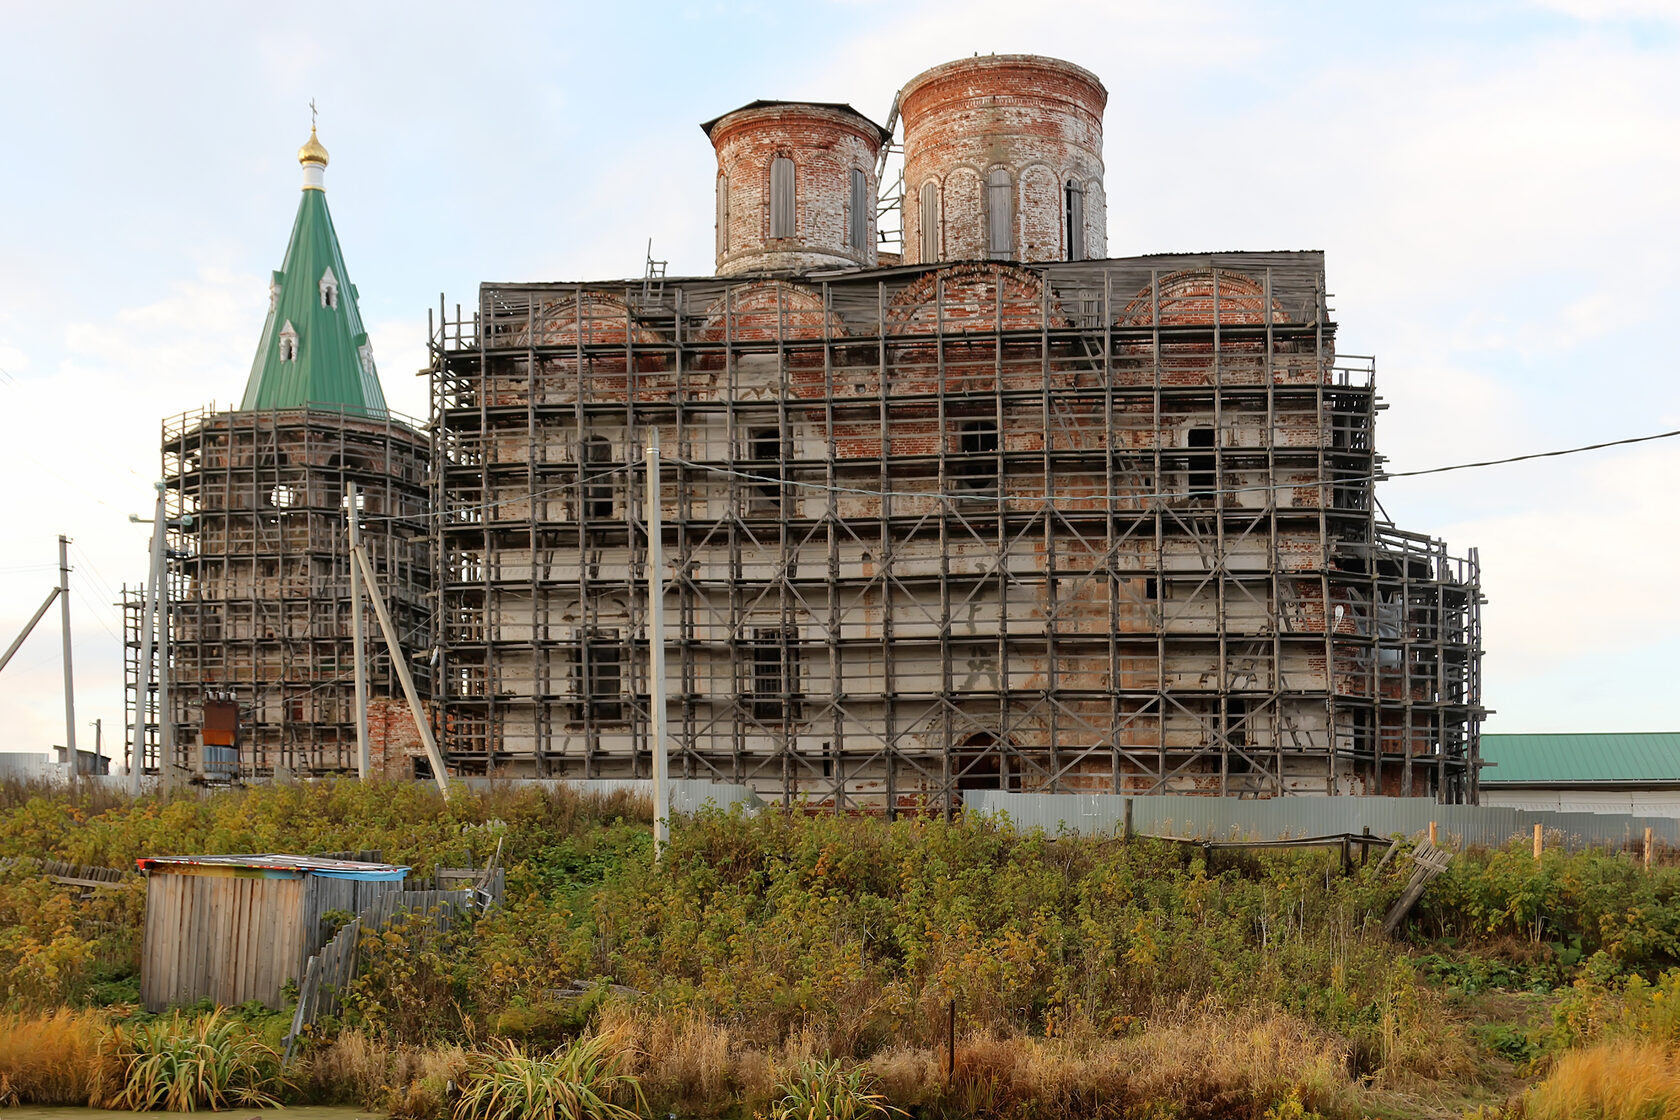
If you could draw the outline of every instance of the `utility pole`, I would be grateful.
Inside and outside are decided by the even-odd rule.
[[[663,603],[662,523],[660,499],[660,453],[657,429],[650,426],[648,443],[645,451],[646,473],[646,496],[648,608],[648,641],[650,657],[652,765],[654,790],[654,850],[657,862],[668,842],[669,812],[665,654],[665,635]]]
[[[130,785],[133,796],[140,796],[144,769],[148,702],[154,677],[154,646],[160,589],[164,567],[164,552],[165,484],[160,481],[154,485],[157,491],[150,559],[141,636],[142,644],[136,692],[136,713],[130,764]],[[162,754],[160,741],[159,769],[162,776]],[[138,515],[130,515],[130,521],[139,521]]]
[[[72,792],[77,788],[79,767],[77,754],[73,686],[72,651],[72,639],[69,596],[68,538],[62,534],[58,536],[60,577],[59,596],[61,607],[63,682],[66,722],[66,754],[69,764],[69,782]]]
[[[351,610],[354,666],[356,727],[359,779],[364,782],[370,778],[371,763],[368,724],[368,696],[363,609],[362,572],[354,556],[360,549],[358,490],[354,481],[347,486],[348,539],[351,552]]]
[[[167,789],[175,785],[175,738],[170,690],[170,616],[167,560],[168,552],[165,546],[160,556],[156,574],[157,598],[156,621],[159,740],[158,766],[161,784]],[[166,522],[159,524],[158,531],[161,539],[167,526]]]
[[[102,757],[102,719],[97,718],[93,723],[95,731],[95,748],[92,769],[95,774],[99,774],[99,763]]]

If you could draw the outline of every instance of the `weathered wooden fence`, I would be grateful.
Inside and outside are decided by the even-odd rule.
[[[355,974],[359,938],[363,930],[382,931],[401,917],[413,915],[425,916],[436,931],[442,933],[484,907],[470,888],[455,890],[390,891],[373,899],[356,918],[347,923],[307,962],[299,988],[297,1005],[286,1041],[285,1059],[289,1062],[304,1028],[324,1016],[338,1013],[341,995]]]
[[[39,860],[39,874],[59,884],[90,889],[107,889],[119,886],[135,877],[139,872],[124,869],[82,865],[55,860]],[[17,859],[0,860],[0,871],[9,870],[17,864]]]

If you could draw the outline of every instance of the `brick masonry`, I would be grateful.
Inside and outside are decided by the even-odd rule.
[[[405,699],[399,697],[371,697],[368,708],[369,748],[372,775],[389,779],[406,779],[415,777],[415,759],[425,759],[425,747]],[[430,706],[425,706],[430,717]]]
[[[877,266],[874,203],[877,196],[876,165],[883,132],[877,125],[846,107],[801,103],[752,105],[725,115],[707,127],[719,161],[716,184],[718,193],[716,270],[719,275]],[[789,158],[795,166],[795,217],[793,238],[770,238],[770,179],[772,162],[779,157]],[[860,253],[849,246],[851,171],[864,172],[869,213],[864,248]]]
[[[1108,94],[1097,76],[1068,62],[1031,55],[999,55],[960,60],[935,67],[912,79],[899,94],[905,150],[904,261],[910,263],[987,258],[987,176],[998,168],[1008,172],[1013,197],[1011,259],[1034,262],[1070,259],[1065,226],[1065,184],[1074,180],[1085,190],[1083,259],[1107,257],[1105,193],[1103,187],[1102,116]],[[931,258],[923,251],[923,187],[937,199],[937,251]]]

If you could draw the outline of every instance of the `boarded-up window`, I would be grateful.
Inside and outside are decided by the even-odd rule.
[[[1084,187],[1078,180],[1069,179],[1065,187],[1065,203],[1067,260],[1077,261],[1086,259],[1084,200]]]
[[[1010,258],[1013,254],[1013,184],[1007,169],[997,168],[988,173],[987,186],[987,236],[988,255],[994,258]]]
[[[795,204],[794,167],[793,161],[785,157],[776,157],[771,164],[769,234],[770,238],[792,238],[795,234],[794,208]]]
[[[920,215],[921,263],[937,262],[940,258],[939,240],[939,201],[937,184],[931,181],[922,184],[920,196]]]
[[[720,257],[728,251],[729,183],[727,175],[720,174],[717,179],[716,220],[716,252]]]
[[[870,206],[867,188],[867,178],[861,169],[853,168],[850,174],[850,213],[849,244],[854,251],[861,253],[868,248],[869,210]]]

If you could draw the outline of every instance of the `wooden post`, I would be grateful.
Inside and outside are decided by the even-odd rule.
[[[59,598],[61,609],[63,679],[63,691],[66,727],[66,749],[69,789],[73,792],[77,789],[79,763],[75,732],[72,657],[72,641],[68,585],[69,568],[67,556],[68,538],[62,534],[58,536],[60,577]]]
[[[1538,822],[1534,824],[1533,833],[1533,857],[1537,862],[1542,858],[1543,844],[1543,824]]]
[[[1437,822],[1432,820],[1428,826],[1428,839],[1431,846],[1438,846],[1438,827]]]
[[[450,796],[445,765],[415,688],[395,627],[382,596],[374,570],[364,548],[359,544],[350,552],[353,560],[361,565],[365,590],[373,605],[385,639],[394,670],[397,674],[410,708],[416,727],[420,734],[442,799],[447,802]]]
[[[947,1086],[951,1085],[954,1080],[955,1058],[955,1034],[956,1002],[954,997],[949,1001],[948,1010],[948,1048],[946,1074]]]
[[[1643,854],[1644,866],[1647,871],[1652,867],[1654,848],[1654,836],[1652,827],[1645,827],[1644,832],[1644,850]]]

